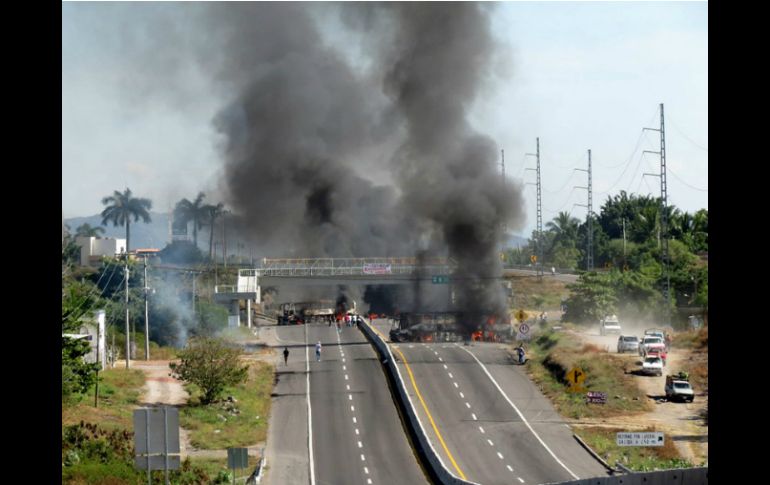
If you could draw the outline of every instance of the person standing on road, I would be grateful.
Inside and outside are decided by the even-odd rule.
[[[286,366],[288,362],[288,358],[290,351],[289,353],[288,347],[285,347],[284,351],[283,352],[285,364]]]
[[[316,357],[318,362],[322,361],[321,360],[321,352],[322,346],[320,341],[318,341],[315,348],[316,352]]]

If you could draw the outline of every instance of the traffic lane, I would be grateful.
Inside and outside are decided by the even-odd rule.
[[[478,394],[483,416],[479,416],[479,420],[488,422],[484,429],[490,440],[496,444],[495,451],[503,455],[522,478],[530,483],[543,483],[576,479],[580,477],[552,447],[550,441],[542,436],[531,424],[526,414],[522,412],[527,422],[523,421],[520,415],[502,394],[483,369],[471,354],[478,347],[487,352],[487,361],[493,361],[500,365],[508,361],[508,353],[499,348],[499,344],[458,345],[454,344],[443,350],[448,360],[458,362],[455,366],[459,385]],[[530,399],[527,403],[528,411],[535,411],[534,401]],[[574,438],[567,434],[569,438],[574,442]]]
[[[366,476],[372,478],[372,483],[383,484],[403,483],[414,484],[428,484],[429,482],[409,441],[389,388],[386,376],[375,351],[361,331],[357,328],[343,329],[342,334],[343,343],[348,342],[360,343],[361,345],[343,346],[347,367],[350,374],[352,401],[355,405],[357,418],[362,426],[358,427],[369,472]]]
[[[333,483],[338,484],[351,483],[366,484],[389,483],[428,483],[412,450],[400,421],[383,373],[373,349],[359,329],[343,326],[338,338],[336,327],[311,326],[310,341],[322,341],[322,362],[315,362],[314,354],[311,361],[311,394],[315,473],[316,482],[320,484]]]
[[[537,441],[515,411],[503,398],[472,357],[453,344],[428,344],[406,349],[416,362],[413,369],[422,393],[451,452],[468,479],[485,484],[510,483],[513,479],[523,483],[541,483],[566,480],[575,478],[560,466]]]
[[[443,357],[435,355],[435,348],[442,344],[404,344],[393,345],[402,351],[408,362],[423,399],[443,441],[437,435],[414,390],[410,380],[405,384],[430,440],[445,466],[454,474],[474,482],[484,484],[494,484],[515,483],[522,475],[508,469],[505,462],[498,457],[487,441],[488,437],[479,431],[481,416],[480,410],[473,406],[470,392],[459,385],[455,388],[456,377]],[[401,372],[405,379],[409,378],[403,362],[399,362]],[[448,376],[451,371],[454,377]]]
[[[386,342],[390,342],[389,335],[390,331],[393,326],[393,321],[389,319],[375,319],[370,321],[370,325],[380,332]]]
[[[270,334],[270,343],[284,343],[292,346],[287,366],[283,362],[283,355],[277,351],[274,362],[276,366],[276,382],[273,389],[266,450],[267,460],[270,466],[266,471],[265,484],[279,485],[290,483],[309,483],[309,461],[307,441],[307,408],[305,360],[305,350],[300,348],[305,346],[305,328],[289,327],[274,327]]]
[[[606,469],[575,440],[571,429],[549,401],[539,390],[526,374],[525,367],[511,364],[508,350],[499,344],[478,343],[464,348],[477,357],[485,366],[507,397],[513,402],[541,439],[566,467],[581,478],[607,476]],[[499,399],[510,407],[510,405],[498,390]]]
[[[332,326],[309,324],[308,329],[308,341],[313,347],[317,341],[322,343],[321,362],[316,361],[315,349],[312,350],[310,360],[310,398],[312,413],[312,426],[313,456],[311,465],[314,469],[315,483],[321,485],[352,484],[366,483],[357,445],[354,436],[355,425],[360,424],[352,422],[355,414],[351,411],[347,396],[346,381],[342,367],[342,357],[338,344],[336,327]]]

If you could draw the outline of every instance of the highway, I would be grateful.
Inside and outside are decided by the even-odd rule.
[[[340,484],[390,484],[395,483],[424,484],[428,482],[409,443],[390,393],[384,373],[373,348],[357,328],[343,326],[340,333],[325,324],[312,324],[261,328],[262,337],[280,354],[285,344],[290,350],[289,365],[283,366],[282,354],[277,366],[277,378],[269,431],[267,456],[269,470],[265,478],[267,484],[306,483],[323,485]],[[317,341],[322,343],[321,361],[317,363],[314,348]],[[313,438],[308,442],[308,428]]]
[[[507,352],[501,344],[477,343],[468,346],[450,343],[403,343],[390,344],[421,420],[435,448],[440,454],[445,465],[456,475],[484,485],[518,483],[537,484],[606,475],[606,471],[574,439],[571,431],[519,366],[512,365]],[[374,324],[386,336],[391,324],[384,320],[378,320]],[[431,426],[428,412],[436,427]]]

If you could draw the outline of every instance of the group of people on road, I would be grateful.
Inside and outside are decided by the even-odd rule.
[[[316,359],[319,363],[321,360],[321,355],[322,345],[320,341],[318,341],[315,346]],[[285,366],[288,365],[288,358],[290,354],[290,352],[287,346],[286,345],[283,351],[284,361]]]

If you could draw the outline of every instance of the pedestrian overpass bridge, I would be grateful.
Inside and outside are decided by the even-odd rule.
[[[215,302],[230,306],[230,326],[239,326],[240,302],[245,300],[247,305],[248,324],[251,328],[251,302],[261,303],[261,286],[312,285],[395,285],[413,284],[416,280],[425,280],[440,284],[449,284],[449,275],[453,274],[457,266],[451,258],[381,257],[370,258],[303,258],[297,259],[275,258],[264,258],[258,268],[239,269],[237,285],[215,285]],[[505,274],[516,272],[533,273],[535,268],[529,267],[509,267],[504,270]]]
[[[444,276],[452,274],[456,266],[452,260],[447,258],[417,258],[413,257],[393,258],[303,258],[299,259],[273,258],[264,258],[260,267],[249,269],[239,269],[237,285],[216,285],[214,298],[216,302],[230,306],[230,326],[238,325],[233,319],[239,319],[240,300],[245,300],[247,304],[248,326],[251,327],[251,302],[260,303],[261,286],[304,285],[368,285],[409,284],[418,279],[431,279],[435,276]],[[441,283],[446,283],[448,279],[442,279]]]

